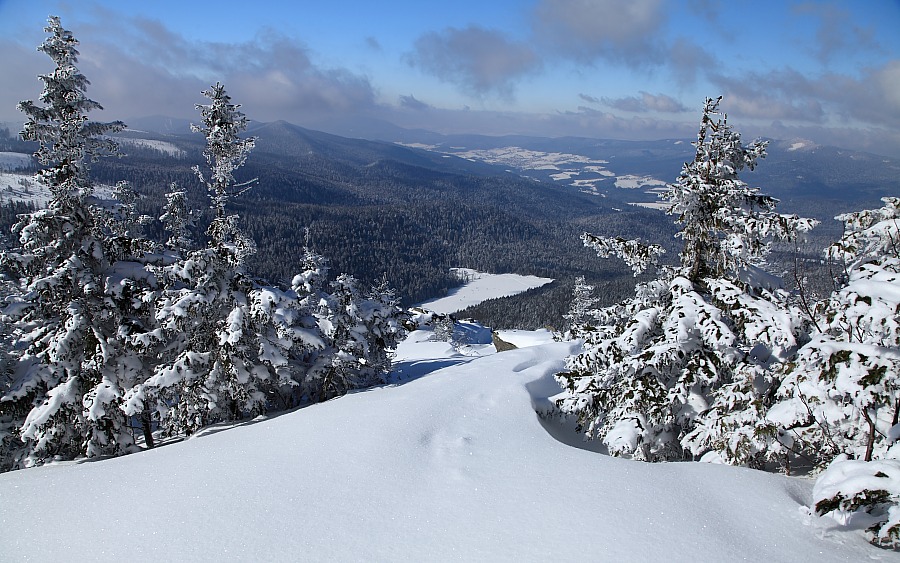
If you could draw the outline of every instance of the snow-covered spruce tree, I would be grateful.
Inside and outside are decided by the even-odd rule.
[[[156,314],[165,348],[152,376],[129,392],[125,412],[131,415],[146,408],[156,408],[165,431],[171,434],[190,434],[213,422],[238,419],[264,412],[266,399],[261,383],[269,378],[268,366],[259,361],[258,317],[254,315],[250,295],[255,285],[245,272],[245,261],[255,250],[254,243],[239,229],[238,216],[225,211],[229,200],[253,181],[238,184],[233,175],[244,163],[256,140],[239,136],[247,127],[247,119],[231,101],[223,85],[217,84],[203,92],[211,104],[196,106],[202,116],[202,124],[191,128],[206,135],[207,145],[204,153],[210,172],[205,174],[198,166],[193,169],[209,191],[213,216],[207,232],[210,241],[206,247],[187,252],[161,269],[160,274],[166,289],[161,296]],[[184,244],[186,215],[182,198],[177,191],[170,194],[164,219],[170,234],[169,243],[178,247]]]
[[[178,188],[174,182],[171,186],[171,191],[165,194],[166,200],[163,213],[159,218],[168,237],[165,243],[166,248],[180,256],[189,251],[193,243],[190,233],[190,229],[194,223],[194,216],[187,206],[186,193]]]
[[[253,182],[237,183],[233,175],[245,161],[255,141],[240,137],[248,122],[219,83],[204,93],[211,105],[199,105],[203,124],[194,128],[208,138],[205,153],[210,174],[194,168],[211,195],[213,217],[207,231],[209,241],[206,247],[192,250],[188,230],[192,217],[186,208],[184,194],[174,189],[168,196],[162,220],[169,235],[166,263],[155,270],[164,285],[155,315],[160,327],[145,337],[160,344],[159,361],[150,377],[127,393],[125,411],[129,414],[154,409],[166,434],[191,434],[211,423],[249,417],[272,408],[287,408],[298,404],[308,393],[309,379],[324,371],[329,360],[321,357],[326,345],[320,324],[328,318],[327,295],[320,293],[325,274],[324,259],[307,251],[301,259],[301,270],[288,291],[253,280],[244,269],[246,260],[254,251],[254,243],[239,228],[237,215],[227,213],[228,201]]]
[[[633,299],[594,312],[597,322],[576,333],[585,341],[583,352],[567,360],[568,371],[558,376],[565,389],[556,402],[563,412],[574,415],[588,438],[601,438],[612,453],[647,460],[679,459],[712,451],[729,463],[759,464],[775,440],[771,426],[762,416],[777,387],[769,367],[794,351],[803,337],[803,328],[787,304],[787,295],[762,268],[770,239],[787,240],[812,227],[815,222],[774,213],[775,200],[751,188],[737,177],[740,170],[753,168],[766,151],[763,141],[745,145],[718,109],[720,99],[706,99],[693,161],[685,164],[679,177],[664,196],[670,202],[669,213],[676,216],[684,243],[679,267],[658,268],[659,279],[638,285]],[[619,238],[604,238],[586,234],[582,240],[602,257],[620,256],[638,273],[655,264],[662,248]]]
[[[563,315],[565,325],[562,332],[556,335],[556,338],[562,340],[570,340],[580,338],[578,331],[586,327],[594,324],[592,313],[598,300],[593,294],[595,287],[587,283],[584,276],[576,276],[573,292],[573,298],[568,312]]]
[[[366,330],[368,349],[366,368],[373,372],[378,380],[383,381],[386,374],[390,372],[392,364],[392,353],[402,341],[406,338],[407,332],[405,327],[409,319],[408,313],[401,308],[399,299],[385,277],[377,284],[372,287],[360,309]]]
[[[314,383],[317,387],[318,400],[322,401],[345,394],[349,391],[385,382],[385,377],[391,367],[391,353],[406,336],[404,325],[407,315],[400,309],[395,293],[384,281],[372,288],[368,293],[364,293],[356,279],[343,273],[331,285],[331,294],[327,296],[328,317],[321,321],[330,346],[320,357],[325,360],[323,369],[316,370]]]
[[[0,473],[19,467],[28,454],[28,446],[19,439],[18,432],[30,407],[29,403],[22,401],[6,400],[0,402]],[[14,347],[15,343],[14,326],[6,315],[0,315],[0,398],[5,397],[15,382],[17,356]],[[18,294],[18,287],[14,280],[0,272],[0,310],[6,310],[13,296]]]
[[[894,446],[900,419],[900,259],[900,197],[883,198],[884,206],[877,209],[844,214],[837,217],[845,226],[843,238],[826,250],[827,257],[846,264],[845,284],[829,298],[816,322],[819,329],[786,368],[787,373],[781,392],[783,399],[770,417],[787,429],[798,445],[825,464],[841,453],[852,459],[870,460],[887,457],[900,459],[900,446]]]
[[[20,249],[2,254],[2,265],[20,281],[20,293],[5,311],[16,328],[18,363],[15,382],[1,400],[5,408],[27,413],[18,430],[30,451],[24,465],[38,464],[48,459],[117,454],[126,451],[133,443],[128,421],[119,408],[123,389],[131,386],[140,375],[138,352],[128,347],[124,338],[143,315],[139,307],[134,306],[129,292],[147,279],[141,266],[142,242],[133,238],[122,225],[128,220],[118,206],[95,199],[88,164],[101,156],[116,154],[117,145],[104,134],[123,129],[122,122],[104,123],[89,121],[86,113],[102,107],[85,95],[88,81],[77,67],[77,40],[52,16],[46,29],[50,35],[38,49],[48,55],[56,65],[54,72],[38,76],[44,84],[40,105],[28,100],[18,106],[28,116],[21,137],[40,144],[35,156],[44,167],[36,176],[52,193],[47,208],[25,216],[15,229],[19,236]],[[123,195],[128,191],[123,185],[118,192]]]

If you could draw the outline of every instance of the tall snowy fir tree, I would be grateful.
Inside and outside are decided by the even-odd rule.
[[[577,276],[575,282],[573,293],[573,298],[568,312],[563,317],[565,324],[561,333],[557,334],[557,338],[566,339],[570,339],[575,338],[573,330],[578,330],[578,327],[583,327],[593,322],[592,313],[598,300],[593,294],[595,287],[587,283],[584,276]]]
[[[245,271],[246,258],[254,252],[254,244],[240,229],[237,215],[227,213],[226,207],[231,198],[252,182],[238,183],[233,175],[244,163],[255,142],[253,138],[240,138],[247,125],[247,119],[231,101],[223,85],[217,84],[202,93],[210,100],[210,105],[197,105],[202,117],[201,125],[191,127],[194,131],[203,133],[208,142],[204,154],[210,172],[194,167],[197,176],[209,191],[213,216],[207,232],[210,243],[204,248],[194,250],[161,269],[160,275],[166,288],[160,298],[156,315],[164,345],[161,362],[155,367],[154,374],[128,393],[126,411],[130,415],[147,408],[156,408],[165,431],[174,434],[190,434],[213,422],[239,419],[265,411],[265,396],[261,384],[269,375],[266,367],[258,364],[258,345],[249,295],[255,285]],[[170,243],[181,247],[185,238],[183,200],[175,190],[168,197],[168,206],[163,217],[170,234]]]
[[[561,410],[576,417],[587,437],[602,439],[611,453],[646,460],[680,459],[712,452],[728,463],[761,464],[767,456],[784,454],[769,452],[771,426],[762,417],[778,386],[770,366],[789,356],[803,341],[804,329],[775,278],[762,269],[770,240],[789,240],[813,226],[815,222],[775,213],[775,200],[750,187],[737,176],[742,169],[752,169],[765,154],[765,143],[744,144],[718,109],[720,100],[706,99],[693,162],[685,163],[681,175],[664,196],[669,203],[668,213],[675,216],[684,243],[679,266],[659,268],[660,278],[637,286],[634,298],[593,313],[598,322],[573,332],[584,340],[584,352],[567,359],[567,372],[558,375],[566,391],[556,399]],[[662,250],[656,245],[586,234],[582,240],[602,257],[619,256],[638,273],[655,265]]]
[[[106,134],[124,129],[122,122],[100,123],[88,120],[87,112],[103,108],[84,94],[89,83],[77,67],[77,39],[61,26],[59,18],[51,17],[45,31],[51,34],[38,49],[48,55],[56,65],[55,71],[38,77],[44,84],[40,105],[28,100],[18,106],[28,117],[21,138],[40,144],[35,156],[43,168],[35,177],[52,192],[47,208],[28,215],[15,227],[21,248],[2,254],[2,264],[20,283],[20,292],[5,310],[15,329],[17,358],[16,379],[2,400],[4,411],[27,412],[17,434],[25,443],[27,454],[14,462],[14,466],[38,464],[48,459],[117,454],[127,451],[133,445],[128,420],[119,408],[123,390],[133,385],[140,372],[138,352],[129,347],[122,336],[142,322],[143,311],[133,308],[129,292],[148,279],[142,267],[143,243],[127,232],[129,203],[102,202],[95,197],[88,164],[102,156],[116,154],[117,146]],[[129,189],[123,184],[117,192],[125,197]]]
[[[193,226],[195,218],[187,206],[186,193],[178,188],[174,182],[171,186],[171,191],[166,194],[166,202],[164,206],[164,213],[159,217],[169,238],[165,242],[165,246],[174,253],[181,256],[192,248],[192,241],[189,229]]]
[[[372,307],[356,293],[332,296],[322,290],[328,274],[324,259],[305,248],[300,260],[300,272],[293,279],[290,289],[281,289],[253,279],[246,271],[246,260],[254,251],[253,241],[240,230],[238,216],[227,212],[228,202],[253,182],[237,183],[234,174],[243,165],[255,141],[240,137],[248,122],[219,83],[203,93],[212,103],[198,106],[204,119],[195,130],[205,134],[207,141],[205,155],[210,171],[194,170],[209,191],[213,216],[207,232],[209,243],[203,248],[191,250],[187,227],[192,215],[186,210],[183,191],[170,191],[162,220],[169,235],[167,264],[155,269],[164,287],[159,295],[155,317],[159,325],[144,337],[157,345],[160,359],[149,378],[133,387],[126,395],[125,411],[129,416],[152,409],[166,434],[190,434],[214,422],[242,419],[273,409],[282,409],[323,399],[322,384],[348,352],[336,344],[357,340],[334,336],[337,327],[353,327],[366,345],[366,320],[351,315],[379,308]],[[339,386],[329,397],[373,381],[371,365],[357,361],[337,369],[355,383],[351,387]],[[384,351],[354,345],[344,347],[359,352],[352,358],[375,356],[379,371],[389,367]],[[396,346],[387,336],[381,345]],[[353,316],[346,323],[342,315]]]

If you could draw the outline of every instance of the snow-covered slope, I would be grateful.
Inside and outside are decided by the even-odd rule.
[[[487,345],[454,350],[446,343],[428,341],[429,332],[417,331],[399,349],[398,384],[360,392],[269,419],[253,421],[230,429],[212,428],[189,440],[125,457],[89,463],[68,463],[0,475],[0,558],[4,561],[341,561],[360,560],[383,561],[858,561],[897,557],[868,545],[859,534],[833,531],[833,521],[808,516],[811,481],[725,466],[691,463],[649,464],[616,459],[567,445],[551,437],[535,413],[535,405],[558,391],[550,375],[561,368],[571,344],[547,342],[546,335],[519,339],[536,345],[496,355]]]
[[[0,204],[14,202],[32,203],[38,207],[45,207],[51,198],[50,189],[45,185],[36,181],[33,174],[19,173],[8,173],[0,172]],[[94,185],[94,193],[99,197],[108,199],[112,197],[114,187],[104,184]]]

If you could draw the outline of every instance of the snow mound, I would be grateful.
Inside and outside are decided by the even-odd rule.
[[[501,330],[497,332],[501,339],[514,345],[518,348],[523,348],[545,344],[553,342],[553,333],[546,329],[543,329],[535,331],[515,330]]]

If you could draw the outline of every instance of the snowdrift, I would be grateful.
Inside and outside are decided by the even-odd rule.
[[[452,348],[446,343],[428,341],[429,332],[417,331],[401,347],[397,384],[371,389],[278,416],[227,428],[210,428],[189,440],[133,455],[96,462],[64,463],[0,475],[0,553],[4,561],[135,561],[461,560],[726,561],[849,561],[894,555],[869,546],[860,536],[834,531],[835,521],[808,516],[812,481],[731,467],[696,463],[648,464],[613,458],[565,445],[550,436],[535,413],[534,405],[559,390],[552,379],[572,345],[531,339],[533,346],[493,355],[489,345]]]

